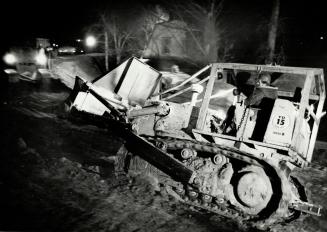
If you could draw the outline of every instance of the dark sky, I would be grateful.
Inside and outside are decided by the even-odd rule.
[[[5,41],[5,46],[14,43],[19,43],[30,38],[41,37],[45,37],[60,40],[71,40],[77,38],[83,37],[87,26],[96,20],[99,11],[103,10],[106,6],[114,8],[119,6],[123,8],[133,7],[137,4],[143,4],[159,2],[154,0],[128,0],[130,1],[122,0],[118,1],[106,0],[77,1],[63,0],[54,1],[46,0],[42,1],[24,0],[13,0],[9,1],[1,1],[0,5],[1,15],[1,34]],[[326,9],[321,2],[313,0],[309,1],[301,1],[281,0],[281,19],[283,23],[283,30],[285,35],[291,40],[306,43],[321,43],[320,36],[324,36],[327,40],[327,20],[325,14]],[[235,15],[240,15],[240,17],[251,17],[257,14],[269,14],[269,10],[271,6],[271,0],[252,0],[248,1],[226,0],[230,11]],[[187,4],[187,0],[183,4]],[[162,0],[161,2],[167,2]]]
[[[83,27],[94,20],[96,13],[94,12],[97,6],[96,1],[92,0],[89,6],[83,1],[51,1],[47,0],[43,1],[32,1],[10,1],[5,5],[1,7],[2,15],[2,22],[5,33],[9,38],[19,41],[33,37],[42,37],[63,39],[78,36],[82,31]]]
[[[34,37],[49,37],[61,39],[68,38],[80,37],[87,26],[97,20],[98,14],[106,8],[125,8],[132,7],[140,2],[142,4],[155,1],[147,0],[136,1],[130,0],[121,0],[117,1],[109,0],[78,0],[64,0],[46,0],[42,1],[28,0],[13,0],[9,1],[5,0],[0,3],[2,29],[10,38],[17,38]]]

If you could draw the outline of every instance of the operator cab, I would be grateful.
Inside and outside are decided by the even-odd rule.
[[[213,123],[218,121],[217,116],[222,107],[211,99],[208,104],[206,116],[202,128],[200,123],[197,124],[197,133],[201,130],[216,134],[217,138],[228,139],[266,147],[275,148],[286,151],[293,150],[310,160],[317,133],[317,129],[321,116],[323,116],[322,109],[325,91],[324,86],[323,73],[321,69],[294,68],[290,67],[250,65],[242,64],[218,64],[216,79],[215,82],[221,82],[222,85],[229,84],[241,94],[235,95],[231,104],[229,101],[225,107],[226,111],[225,117],[220,119],[220,123]],[[261,76],[265,76],[265,80],[270,80],[264,85],[259,85]],[[224,76],[218,80],[219,75]]]

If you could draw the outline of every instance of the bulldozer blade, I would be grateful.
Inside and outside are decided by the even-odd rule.
[[[124,136],[126,141],[127,141],[126,146],[129,151],[132,151],[133,154],[137,155],[145,160],[174,179],[181,182],[186,183],[191,183],[194,178],[194,172],[179,161],[173,158],[163,151],[139,136],[130,131],[127,131]]]
[[[70,106],[73,103],[79,92],[83,90],[83,87],[87,89],[86,82],[81,78],[77,76],[75,78],[75,83],[72,91],[69,96],[65,101],[66,104]]]

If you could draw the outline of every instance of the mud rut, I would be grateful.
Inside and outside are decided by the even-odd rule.
[[[17,83],[9,86],[8,93],[2,100],[0,130],[1,138],[0,159],[0,230],[43,231],[249,231],[236,222],[204,212],[199,212],[177,201],[156,185],[156,181],[150,177],[134,173],[128,176],[113,172],[113,159],[122,142],[113,134],[90,125],[71,123],[64,112],[62,103],[68,95],[69,91],[58,83],[46,88],[38,87],[24,83]],[[323,167],[326,163],[323,151],[316,151],[314,167],[293,173],[311,190],[311,197],[313,201],[318,202],[327,208],[327,169]],[[300,220],[275,228],[276,231],[327,231],[327,215],[324,210],[322,217],[304,217]]]

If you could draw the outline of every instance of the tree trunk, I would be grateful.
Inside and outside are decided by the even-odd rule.
[[[217,19],[216,12],[217,8],[216,4],[216,0],[211,0],[211,4],[206,16],[204,28],[204,46],[206,53],[207,57],[206,57],[209,62],[210,63],[217,62],[218,60],[218,36],[216,20]]]
[[[217,40],[216,36],[217,36],[216,30],[216,26],[212,16],[212,12],[210,12],[207,17],[206,23],[204,31],[204,41],[205,49],[207,57],[206,57],[209,62],[209,63],[216,62],[217,62],[218,56],[217,58],[218,52]]]
[[[278,23],[280,7],[280,0],[274,0],[273,5],[271,18],[270,22],[270,26],[268,38],[268,52],[265,63],[268,64],[270,64],[274,62],[275,48],[277,35],[278,27]]]
[[[120,64],[121,60],[121,53],[120,49],[117,49],[116,52],[116,63],[117,65]]]
[[[108,73],[109,69],[109,45],[108,32],[106,31],[104,32],[105,38],[105,69]]]

